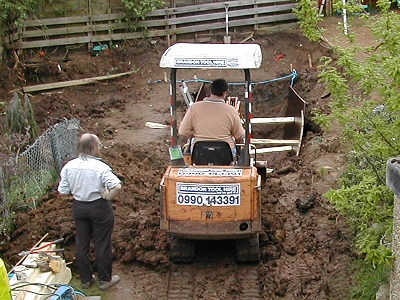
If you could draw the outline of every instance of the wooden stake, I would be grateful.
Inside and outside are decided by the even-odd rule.
[[[243,43],[251,39],[253,39],[254,33],[253,31],[248,37],[241,41],[239,42],[242,43]]]
[[[128,86],[127,86],[121,83],[119,83],[123,88],[128,89],[130,87]]]
[[[311,55],[308,55],[309,65],[311,69],[313,67],[311,57]]]

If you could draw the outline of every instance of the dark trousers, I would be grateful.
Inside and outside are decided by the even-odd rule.
[[[114,215],[111,202],[104,199],[99,199],[91,202],[73,201],[73,215],[76,227],[76,256],[78,268],[82,284],[91,281],[93,271],[90,261],[90,243],[93,238],[94,251],[97,267],[98,277],[99,281],[110,281],[112,274],[112,249],[111,240],[114,224]]]

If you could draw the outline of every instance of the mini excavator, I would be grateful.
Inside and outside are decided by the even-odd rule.
[[[261,47],[257,44],[212,44],[176,43],[168,48],[163,54],[160,61],[160,67],[170,69],[170,94],[171,132],[170,149],[171,163],[166,170],[160,182],[161,228],[172,237],[170,252],[172,263],[183,263],[192,261],[195,253],[195,240],[235,240],[235,254],[237,262],[257,262],[260,258],[259,234],[262,230],[261,213],[261,190],[264,179],[262,175],[268,173],[265,161],[257,161],[257,154],[286,151],[299,155],[303,132],[305,103],[290,86],[287,112],[288,116],[276,118],[252,118],[252,86],[250,70],[260,68],[262,61]],[[239,155],[233,158],[229,144],[218,141],[195,142],[192,152],[186,153],[178,143],[178,131],[177,92],[181,83],[177,80],[177,72],[181,69],[200,69],[223,70],[224,74],[235,69],[244,74],[244,99],[230,98],[227,104],[242,108],[237,110],[241,115],[245,133],[244,143],[240,147]],[[259,124],[281,124],[285,127],[282,139],[252,139],[252,127]],[[201,101],[207,93],[202,87],[197,94],[196,101]]]

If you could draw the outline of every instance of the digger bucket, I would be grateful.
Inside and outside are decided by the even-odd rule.
[[[300,151],[303,134],[304,128],[305,101],[301,98],[293,88],[294,87],[289,87],[289,99],[287,111],[287,115],[294,117],[294,122],[286,124],[283,139],[286,140],[296,140],[297,143],[293,145],[293,150],[298,156]]]
[[[282,117],[252,118],[250,122],[252,126],[256,126],[259,124],[284,125],[284,127],[282,139],[252,138],[250,142],[254,147],[254,148],[250,150],[250,154],[253,155],[285,151],[294,153],[295,155],[299,155],[301,146],[304,126],[304,120],[305,102],[297,93],[291,85],[289,88],[288,100],[288,104],[286,112],[286,116]]]

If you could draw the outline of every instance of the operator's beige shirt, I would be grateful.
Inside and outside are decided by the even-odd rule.
[[[204,140],[217,140],[229,142],[231,148],[235,148],[235,141],[242,143],[245,135],[245,132],[238,113],[236,109],[222,100],[213,100],[206,98],[202,101],[196,102],[189,108],[182,121],[179,127],[179,134],[188,138],[194,137],[194,142]]]

